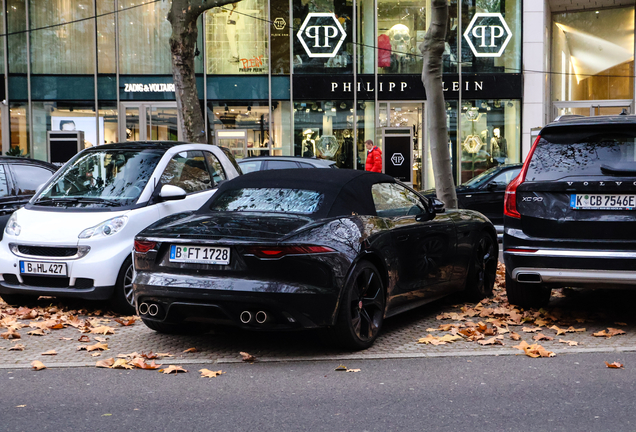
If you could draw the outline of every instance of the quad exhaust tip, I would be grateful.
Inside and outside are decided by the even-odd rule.
[[[159,309],[158,305],[153,303],[148,308],[148,313],[149,315],[154,317],[155,316],[159,313]]]
[[[264,311],[258,311],[255,316],[255,319],[258,324],[263,324],[267,322],[269,317],[268,318],[268,314]]]
[[[253,316],[251,312],[249,311],[243,311],[240,315],[240,320],[243,324],[247,324],[251,322],[253,318]]]
[[[147,303],[143,302],[145,303],[141,303],[138,308],[140,314],[144,315],[148,313],[148,311],[149,307]]]

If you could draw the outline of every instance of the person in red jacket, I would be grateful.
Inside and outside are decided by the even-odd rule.
[[[366,140],[365,144],[367,151],[367,157],[365,167],[365,171],[377,172],[382,173],[382,151],[378,147],[374,145],[372,140]]]

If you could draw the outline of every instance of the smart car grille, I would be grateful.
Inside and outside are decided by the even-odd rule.
[[[58,257],[67,257],[76,255],[78,251],[78,248],[70,247],[49,247],[37,246],[19,245],[18,248],[19,252],[25,255],[39,256]]]
[[[44,277],[38,276],[22,276],[25,285],[33,286],[37,287],[58,288],[67,288],[69,285],[69,278]]]

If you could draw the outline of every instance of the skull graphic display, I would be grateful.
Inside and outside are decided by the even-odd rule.
[[[402,57],[410,53],[411,47],[411,40],[410,31],[408,27],[402,24],[396,24],[388,31],[388,35],[390,39],[391,45],[392,53],[399,57]]]

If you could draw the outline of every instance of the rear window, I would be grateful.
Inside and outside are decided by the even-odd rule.
[[[526,178],[527,181],[549,181],[578,176],[585,177],[605,175],[609,172],[628,171],[636,171],[636,134],[632,132],[618,132],[609,130],[599,133],[599,129],[587,132],[583,131],[571,134],[561,133],[551,133],[541,137],[530,162]],[[610,126],[603,129],[614,129]]]
[[[323,194],[317,191],[294,189],[272,188],[243,188],[227,191],[215,199],[210,206],[210,210],[217,211],[264,212],[286,213],[309,214],[315,213],[319,209],[323,199]]]

